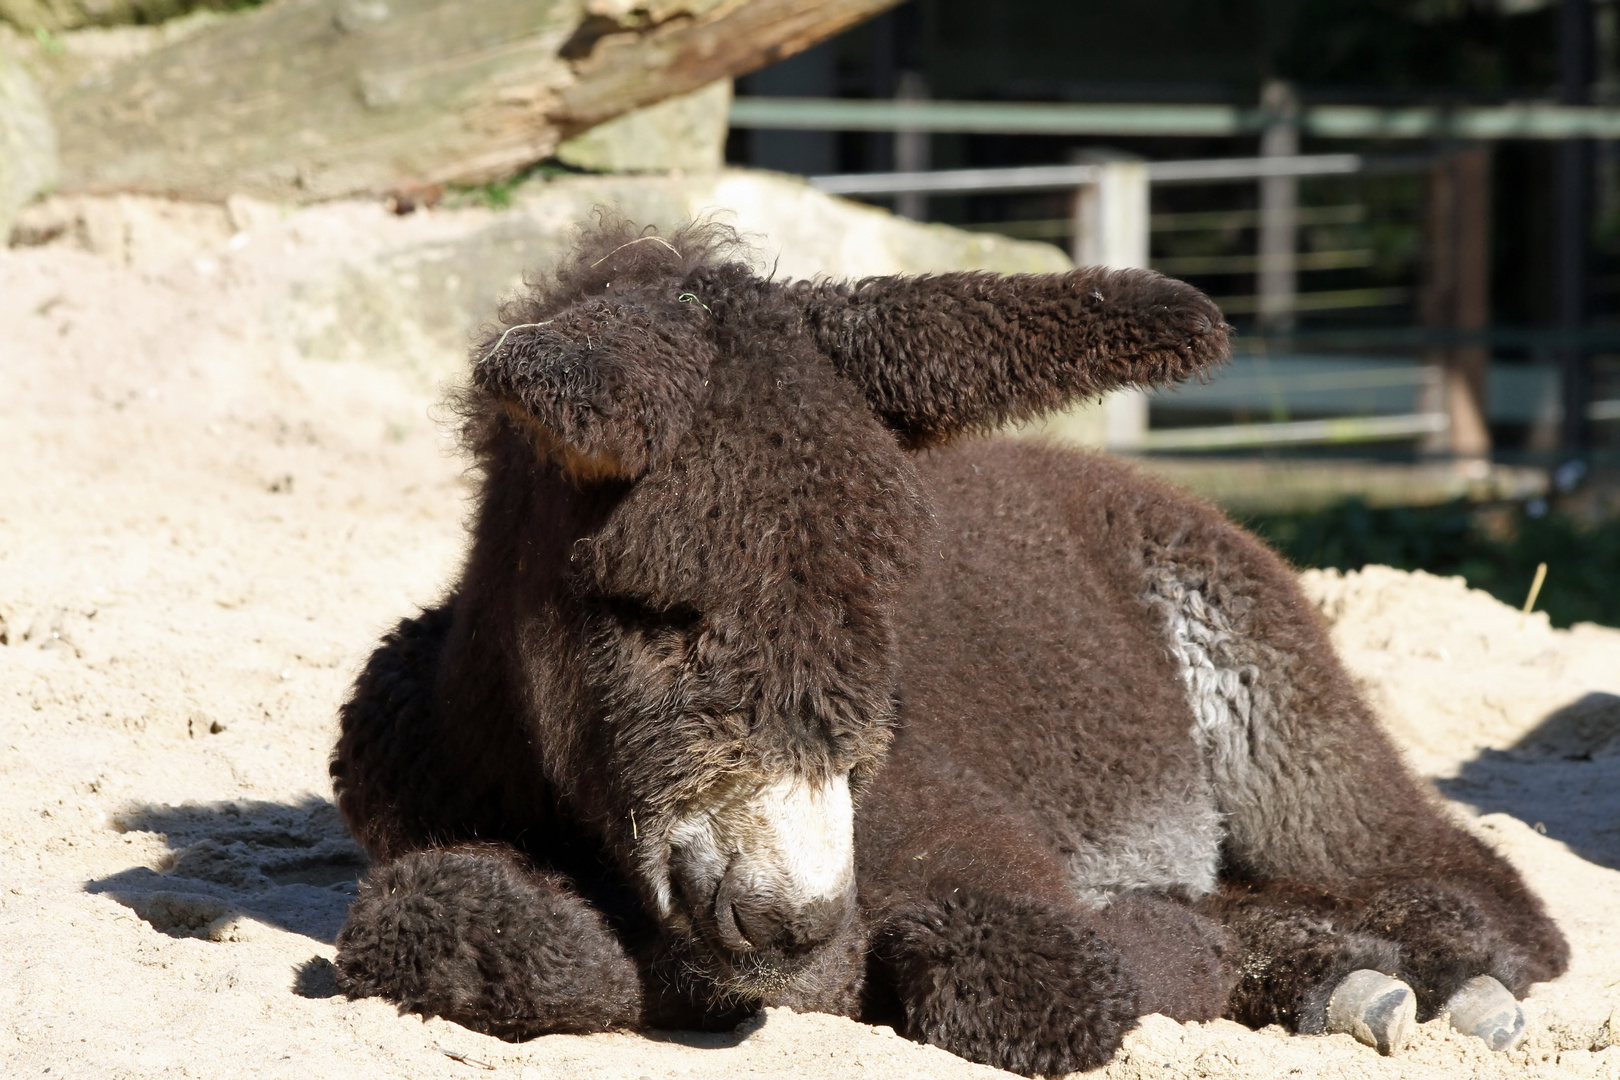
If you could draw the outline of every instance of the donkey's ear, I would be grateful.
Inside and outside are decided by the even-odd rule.
[[[965,431],[991,429],[1115,389],[1173,383],[1211,368],[1229,357],[1228,328],[1218,307],[1195,288],[1150,271],[1091,268],[1062,274],[1003,276],[977,272],[918,277],[877,277],[854,284],[816,284],[795,287],[807,328],[840,370],[862,388],[875,411],[914,446],[923,446]]]
[[[538,450],[579,482],[635,478],[666,459],[691,425],[705,392],[715,350],[702,322],[706,314],[699,304],[638,302],[627,300],[594,299],[575,304],[547,321],[510,326],[474,351],[473,385],[500,405],[532,440]]]

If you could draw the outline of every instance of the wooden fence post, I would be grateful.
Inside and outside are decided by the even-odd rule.
[[[1296,317],[1299,177],[1293,176],[1271,176],[1260,179],[1260,210],[1258,294],[1258,316],[1262,328],[1275,334],[1293,331]],[[1261,106],[1272,116],[1261,137],[1261,154],[1267,158],[1287,158],[1299,154],[1298,99],[1291,85],[1275,80],[1264,87]]]
[[[1150,188],[1147,163],[1142,159],[1113,152],[1094,152],[1081,159],[1100,167],[1097,181],[1076,190],[1071,254],[1077,265],[1123,268],[1146,268],[1149,263],[1150,220]],[[1149,396],[1141,391],[1118,391],[1104,399],[1105,443],[1111,449],[1130,450],[1140,445],[1148,428]]]
[[[1431,165],[1426,213],[1425,261],[1418,311],[1424,327],[1455,332],[1482,331],[1489,325],[1490,267],[1491,153],[1488,148],[1478,147],[1444,153]],[[1427,349],[1424,359],[1438,371],[1424,395],[1423,408],[1447,415],[1448,427],[1424,440],[1424,452],[1466,460],[1487,460],[1492,449],[1487,420],[1488,347],[1452,344]]]

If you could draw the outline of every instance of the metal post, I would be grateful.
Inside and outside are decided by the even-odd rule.
[[[1116,153],[1090,152],[1080,161],[1100,166],[1097,181],[1078,189],[1076,227],[1070,251],[1077,264],[1121,268],[1147,268],[1149,261],[1149,180],[1147,163],[1139,158]]]
[[[753,167],[810,175],[839,168],[836,132],[821,130],[756,130],[749,133],[748,160]],[[836,51],[825,42],[747,76],[750,93],[765,96],[797,97],[833,93],[836,88]]]
[[[1137,157],[1110,151],[1089,151],[1075,160],[1100,166],[1096,182],[1076,190],[1071,253],[1077,265],[1122,268],[1147,268],[1149,261],[1150,189],[1147,162]],[[1140,446],[1148,429],[1148,398],[1144,390],[1109,393],[1104,402],[1107,447],[1126,450]]]
[[[1286,333],[1294,328],[1297,287],[1298,178],[1290,176],[1273,176],[1260,180],[1259,291],[1259,322],[1265,331]],[[1269,82],[1262,91],[1261,107],[1271,118],[1261,136],[1261,155],[1268,158],[1297,156],[1299,151],[1299,105],[1293,89],[1287,82]]]
[[[926,172],[930,165],[930,133],[911,129],[903,129],[895,131],[895,172]],[[900,73],[897,86],[896,99],[904,101],[925,101],[929,95],[925,77],[921,72],[908,70]],[[914,220],[926,220],[928,215],[928,196],[920,192],[905,192],[896,196],[895,210],[898,215]]]

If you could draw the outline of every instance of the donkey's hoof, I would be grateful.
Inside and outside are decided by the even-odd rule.
[[[1479,1038],[1495,1051],[1511,1050],[1525,1033],[1526,1020],[1522,1007],[1507,988],[1492,976],[1482,975],[1469,980],[1451,996],[1444,1009],[1450,1013],[1450,1023],[1456,1031]]]
[[[1416,995],[1405,983],[1373,970],[1361,969],[1349,974],[1333,992],[1328,1004],[1325,1032],[1348,1034],[1386,1056],[1400,1050],[1416,1025]]]

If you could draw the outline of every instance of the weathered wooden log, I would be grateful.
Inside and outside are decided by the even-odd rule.
[[[657,0],[632,7],[621,0],[283,0],[205,28],[52,95],[61,159],[59,190],[68,193],[136,192],[215,201],[235,192],[295,201],[410,190],[443,183],[479,183],[506,176],[550,155],[559,141],[619,114],[772,63],[893,5],[897,0]]]

